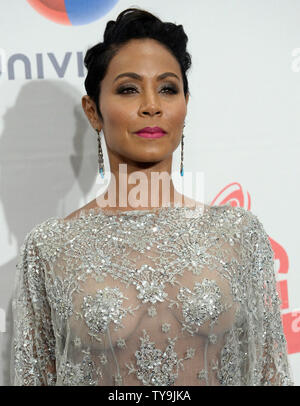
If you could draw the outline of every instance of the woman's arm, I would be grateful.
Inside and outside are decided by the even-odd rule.
[[[276,286],[276,279],[274,259],[274,254],[267,234],[262,224],[255,215],[251,214],[252,218],[253,233],[252,236],[253,250],[251,274],[253,290],[252,291],[256,298],[253,298],[257,305],[254,311],[256,319],[260,321],[257,331],[257,371],[261,377],[259,384],[265,386],[293,386],[294,384],[288,360],[286,340],[284,335],[280,309],[281,303]]]
[[[47,298],[45,286],[45,275],[38,249],[34,239],[34,228],[26,237],[20,251],[20,255],[18,263],[14,289],[12,306],[13,318],[13,336],[11,352],[11,384],[14,386],[47,386],[56,384],[55,343],[55,338],[53,330],[51,315],[51,310]]]

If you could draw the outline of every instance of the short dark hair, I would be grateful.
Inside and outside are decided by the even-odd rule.
[[[109,64],[111,60],[117,53],[123,45],[132,39],[152,38],[158,41],[166,47],[174,56],[177,60],[180,66],[183,79],[184,91],[185,96],[189,93],[188,82],[186,74],[191,65],[191,57],[186,48],[188,38],[182,26],[167,22],[163,22],[156,16],[145,10],[136,8],[128,8],[120,13],[115,21],[112,20],[107,23],[104,34],[104,40],[87,50],[84,60],[84,64],[88,71],[84,84],[88,96],[95,102],[98,114],[101,120],[104,120],[99,108],[100,84],[106,73]]]

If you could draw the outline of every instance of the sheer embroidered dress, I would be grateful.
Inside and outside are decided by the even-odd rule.
[[[36,226],[28,233],[20,250],[13,299],[14,330],[11,357],[11,385],[100,385],[118,386],[141,385],[159,386],[186,385],[293,385],[280,314],[280,300],[277,293],[272,249],[263,226],[255,215],[242,208],[227,206],[180,207],[174,206],[155,209],[112,212],[91,209],[70,220],[53,217]]]

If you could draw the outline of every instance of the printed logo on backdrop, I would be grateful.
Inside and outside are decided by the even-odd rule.
[[[289,308],[289,304],[287,280],[285,277],[289,270],[289,262],[287,253],[283,246],[282,246],[269,236],[269,240],[274,254],[274,259],[278,294],[281,300],[281,307],[280,309],[285,311],[281,315],[284,333],[287,343],[287,350],[288,354],[296,353],[300,352],[300,310],[287,311]],[[210,205],[222,205],[229,203],[234,207],[242,207],[246,210],[250,210],[251,204],[250,194],[244,192],[240,184],[235,182],[230,184],[222,189],[212,201]]]
[[[108,13],[118,2],[118,0],[27,0],[34,10],[44,17],[58,24],[69,25],[84,25],[96,21]]]

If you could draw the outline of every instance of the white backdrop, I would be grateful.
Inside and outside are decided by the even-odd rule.
[[[275,253],[278,283],[282,300],[282,319],[287,340],[289,357],[296,385],[300,385],[300,273],[299,242],[300,217],[297,203],[300,199],[299,183],[300,129],[299,113],[300,101],[300,2],[296,0],[191,0],[184,2],[177,0],[159,1],[141,0],[135,3],[125,0],[120,0],[103,16],[89,23],[66,25],[55,22],[38,13],[27,1],[0,2],[0,201],[0,385],[9,385],[9,362],[12,327],[11,298],[18,252],[26,234],[38,223],[52,216],[65,216],[92,200],[99,194],[96,133],[91,128],[82,110],[81,97],[85,94],[84,81],[86,70],[83,66],[82,59],[87,49],[102,39],[106,23],[128,7],[138,6],[156,14],[163,20],[182,24],[189,38],[188,49],[192,56],[192,67],[188,75],[191,93],[185,127],[184,160],[185,173],[203,172],[204,181],[204,202],[210,204],[222,204],[228,201],[250,210],[259,217],[269,236]],[[173,157],[173,172],[180,172],[180,146]],[[105,169],[110,169],[104,146]]]

